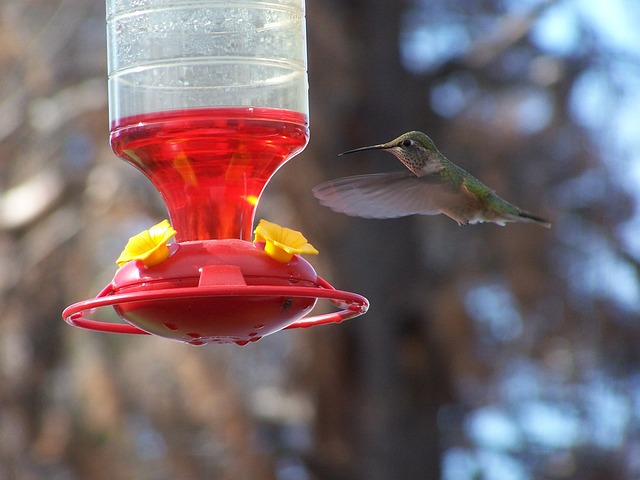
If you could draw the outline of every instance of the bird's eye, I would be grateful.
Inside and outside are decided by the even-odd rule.
[[[403,141],[402,144],[403,147],[410,147],[414,145],[414,144],[413,140],[409,139],[407,139]]]

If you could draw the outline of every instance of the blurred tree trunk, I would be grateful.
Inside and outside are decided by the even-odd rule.
[[[350,218],[344,223],[332,252],[340,286],[363,294],[373,301],[369,314],[341,328],[330,343],[342,361],[327,362],[325,349],[320,368],[339,369],[343,372],[323,373],[325,391],[320,393],[319,437],[325,440],[331,439],[349,451],[349,455],[333,453],[335,462],[341,465],[343,476],[334,471],[331,478],[376,479],[422,479],[439,477],[440,449],[436,419],[439,408],[449,395],[449,382],[446,369],[440,367],[441,359],[416,300],[429,292],[414,292],[422,276],[429,273],[420,270],[418,241],[413,218],[383,221]],[[313,127],[322,115],[312,109],[312,142],[331,143],[337,148],[324,161],[324,179],[350,174],[399,169],[397,161],[387,154],[373,154],[336,159],[335,154],[340,150],[387,141],[403,132],[424,125],[424,105],[420,100],[425,94],[425,88],[409,75],[400,63],[399,34],[404,3],[381,0],[351,2],[345,31],[341,33],[342,49],[335,57],[324,52],[325,65],[317,68],[318,74],[314,76],[314,61],[322,61],[323,53],[314,51],[318,46],[312,31],[310,45],[312,98],[317,91],[313,83],[327,78],[327,69],[339,69],[343,74],[331,73],[342,80],[341,90],[351,94],[339,108],[345,116],[321,126],[321,140]],[[339,17],[315,12],[316,5],[308,5],[313,19]],[[340,265],[348,265],[349,269],[340,269]]]
[[[353,276],[347,281],[356,290],[376,300],[368,317],[351,329],[359,380],[354,395],[358,425],[356,429],[358,478],[376,480],[395,478],[411,479],[439,478],[440,452],[436,419],[443,388],[447,390],[447,383],[432,366],[438,363],[437,350],[426,348],[425,332],[409,297],[414,285],[420,281],[417,239],[413,228],[415,217],[388,221],[355,220],[348,234],[346,254],[351,263]],[[421,93],[400,63],[399,41],[401,16],[405,7],[404,3],[379,0],[361,4],[361,11],[352,15],[362,21],[357,27],[365,47],[361,66],[360,109],[351,121],[357,126],[356,146],[384,142],[420,124]],[[395,159],[384,155],[371,155],[381,160],[366,167],[374,171],[399,167]],[[413,352],[425,353],[413,359]]]

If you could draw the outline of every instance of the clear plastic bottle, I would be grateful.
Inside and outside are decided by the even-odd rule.
[[[257,203],[266,183],[279,167],[304,148],[308,140],[308,108],[304,0],[107,0],[109,99],[111,144],[115,153],[144,172],[160,192],[168,208],[179,241],[219,238],[250,238]]]

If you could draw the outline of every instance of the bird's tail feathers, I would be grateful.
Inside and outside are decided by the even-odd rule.
[[[551,228],[551,223],[547,220],[541,217],[537,216],[525,211],[520,211],[517,216],[520,221],[529,222],[535,223],[542,226],[546,228]]]

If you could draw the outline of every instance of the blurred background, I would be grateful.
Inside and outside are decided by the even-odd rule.
[[[115,260],[129,237],[167,217],[163,203],[144,176],[111,154],[108,142],[104,1],[100,0],[1,0],[0,13],[0,479],[242,479],[289,480],[488,479],[640,479],[640,218],[638,214],[640,171],[640,6],[635,0],[413,0],[313,0],[306,2],[312,134],[308,148],[279,171],[264,195],[257,215],[302,231],[322,254],[311,260],[319,273],[338,288],[365,294],[373,304],[368,315],[339,325],[279,333],[247,346],[190,347],[163,339],[93,333],[70,327],[59,316],[66,305],[94,296],[114,276]],[[501,196],[554,222],[550,231],[528,224],[459,226],[446,217],[412,217],[385,221],[347,218],[318,205],[310,191],[316,183],[346,175],[399,169],[393,156],[379,152],[337,158],[343,150],[387,141],[412,128],[428,132],[445,155],[496,189]]]

